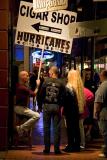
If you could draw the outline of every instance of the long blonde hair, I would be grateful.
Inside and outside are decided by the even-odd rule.
[[[68,81],[67,86],[70,86],[75,90],[78,102],[79,109],[79,113],[83,113],[84,111],[85,99],[84,92],[84,88],[82,80],[80,74],[78,70],[70,70],[68,73]]]

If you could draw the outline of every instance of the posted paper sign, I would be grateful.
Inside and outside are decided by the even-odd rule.
[[[69,28],[70,24],[76,22],[77,14],[77,13],[69,11],[62,10],[49,12],[45,12],[35,13],[33,10],[33,5],[34,4],[22,1],[21,0],[19,11],[18,21],[17,26],[17,30],[24,31],[24,32],[28,32],[36,34],[45,35],[56,38],[62,39],[66,39],[66,40],[70,38],[69,33]]]
[[[52,51],[64,53],[69,54],[71,53],[72,42],[72,38],[70,41],[70,39],[68,40],[64,40],[56,38],[46,36],[46,39],[44,36],[31,33],[27,32],[25,32],[17,31],[15,40],[15,44],[23,45],[31,47],[38,48],[42,49],[44,47],[44,49]],[[45,39],[45,43],[44,44],[44,39]],[[46,45],[44,46],[42,45]]]
[[[17,25],[15,41],[16,44],[24,45],[26,46],[38,48],[43,48],[44,40],[45,39],[45,49],[58,52],[69,54],[71,53],[72,43],[73,40],[70,38],[69,27],[70,29],[70,24],[76,22],[77,14],[77,13],[69,11],[63,10],[47,12],[43,12],[35,13],[33,9],[33,4],[28,2],[21,1],[19,11],[19,15]]]
[[[34,12],[44,12],[48,11],[59,10],[66,9],[68,5],[68,0],[33,0],[33,4]]]

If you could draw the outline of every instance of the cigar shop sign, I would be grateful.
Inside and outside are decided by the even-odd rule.
[[[41,48],[42,50],[44,43],[45,45],[44,49],[69,54],[71,53],[72,41],[72,40],[70,37],[69,30],[70,24],[76,22],[76,20],[77,14],[74,12],[64,10],[54,11],[48,12],[50,11],[44,12],[34,12],[33,5],[33,3],[32,3],[21,1],[19,11],[19,15],[17,25],[15,41],[15,44],[23,45],[36,48]],[[45,39],[45,44],[44,42]]]

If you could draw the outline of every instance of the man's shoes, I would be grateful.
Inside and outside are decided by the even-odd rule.
[[[18,134],[20,137],[23,136],[23,131],[21,127],[20,126],[16,126],[16,130]]]
[[[45,154],[49,154],[51,152],[48,150],[44,149],[43,152]]]
[[[55,150],[55,154],[61,154],[63,153],[59,150]]]
[[[64,147],[66,148],[62,149],[62,151],[70,153],[68,152],[72,152],[72,148],[68,147]]]
[[[80,152],[80,148],[73,148],[69,146],[67,146],[63,149],[62,150],[62,151],[70,153],[71,152]]]
[[[107,158],[107,154],[102,153],[98,155],[98,157],[103,158]]]

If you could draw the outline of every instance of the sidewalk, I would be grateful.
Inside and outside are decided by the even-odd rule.
[[[0,160],[63,160],[63,158],[66,160],[104,160],[107,158],[98,158],[98,154],[100,153],[101,143],[102,145],[102,139],[96,139],[87,144],[86,149],[83,151],[76,153],[64,153],[64,152],[60,155],[55,155],[54,153],[54,149],[52,144],[51,149],[51,153],[48,155],[44,155],[43,152],[44,147],[43,144],[43,118],[41,113],[41,117],[39,120],[35,125],[33,136],[33,146],[31,150],[29,148],[25,147],[20,147],[19,149],[13,148],[11,149],[13,150],[3,151],[5,152],[0,151]],[[67,141],[66,133],[66,129],[64,125],[64,121],[62,121],[61,134],[61,150],[66,145]],[[51,143],[53,144],[53,134],[51,134]],[[51,133],[53,133],[53,128],[51,128]]]
[[[53,151],[53,145],[51,148],[51,153],[48,155],[44,155],[42,151],[43,151],[43,145],[34,145],[32,149],[32,150],[27,149],[23,148],[19,150],[11,150],[3,152],[0,152],[0,160],[62,160],[64,158],[66,160],[99,160],[102,158],[98,158],[98,154],[100,153],[100,148],[99,150],[100,146],[99,143],[101,142],[97,141],[94,141],[96,142],[92,142],[94,143],[89,145],[91,146],[89,147],[85,150],[78,153],[64,153],[64,152],[60,155],[55,155]],[[101,160],[105,160],[104,158]],[[63,146],[60,147],[63,148]]]

